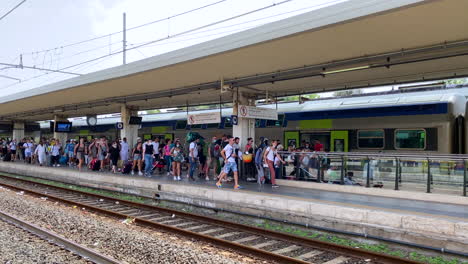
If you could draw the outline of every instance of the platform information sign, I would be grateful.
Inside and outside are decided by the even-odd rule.
[[[257,119],[274,120],[278,120],[278,114],[276,110],[274,109],[262,108],[253,106],[239,105],[238,110],[238,116],[244,118],[253,118]]]
[[[213,112],[211,113],[193,114],[189,114],[187,118],[187,124],[190,125],[203,124],[220,123],[221,121],[221,116],[219,112]]]

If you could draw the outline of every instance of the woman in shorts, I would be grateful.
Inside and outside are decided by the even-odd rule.
[[[142,170],[142,154],[143,148],[142,143],[140,140],[135,147],[132,152],[133,162],[132,168],[131,170],[131,174],[134,175],[134,170],[137,165],[139,170],[138,175],[142,176],[143,175]]]
[[[184,161],[183,152],[180,142],[177,142],[175,146],[172,148],[171,152],[173,159],[174,180],[176,180],[180,181],[181,179],[180,174],[181,176],[181,163]]]
[[[84,138],[80,138],[78,144],[75,145],[74,152],[75,155],[77,160],[78,160],[78,169],[81,171],[84,161],[85,157],[86,154],[87,156],[87,149],[84,140]]]

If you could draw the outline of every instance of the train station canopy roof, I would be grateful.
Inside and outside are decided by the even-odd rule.
[[[468,0],[351,0],[346,2],[310,12],[245,31],[157,56],[85,75],[0,98],[0,120],[48,120],[58,113],[69,117],[119,112],[122,104],[136,106],[140,109],[150,109],[207,103],[232,100],[233,92],[221,92],[221,78],[226,86],[263,98],[266,93],[277,96],[328,91],[438,79],[468,76]]]

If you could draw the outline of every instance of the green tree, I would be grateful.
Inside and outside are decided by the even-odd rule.
[[[156,109],[152,110],[147,110],[146,113],[149,114],[154,114],[161,113],[161,111]]]
[[[288,96],[283,98],[283,101],[288,102],[299,101],[299,95],[295,96]],[[304,94],[306,95],[301,95],[301,97],[306,98],[311,100],[314,99],[320,98],[320,95],[316,94]]]
[[[444,81],[446,85],[459,85],[468,84],[468,78],[461,78],[457,79],[453,79],[447,80]]]
[[[363,90],[361,89],[353,89],[351,90],[347,90],[337,91],[333,93],[333,96],[336,97],[349,96],[358,94],[362,94],[363,92]]]

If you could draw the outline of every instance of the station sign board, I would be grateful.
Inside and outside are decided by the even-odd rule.
[[[278,120],[278,114],[276,110],[274,109],[262,108],[253,106],[239,105],[238,108],[238,116],[244,118],[262,119],[267,120]]]
[[[190,113],[187,117],[187,124],[190,125],[203,124],[220,123],[221,121],[221,116],[219,112],[213,112],[211,113],[191,114]]]

